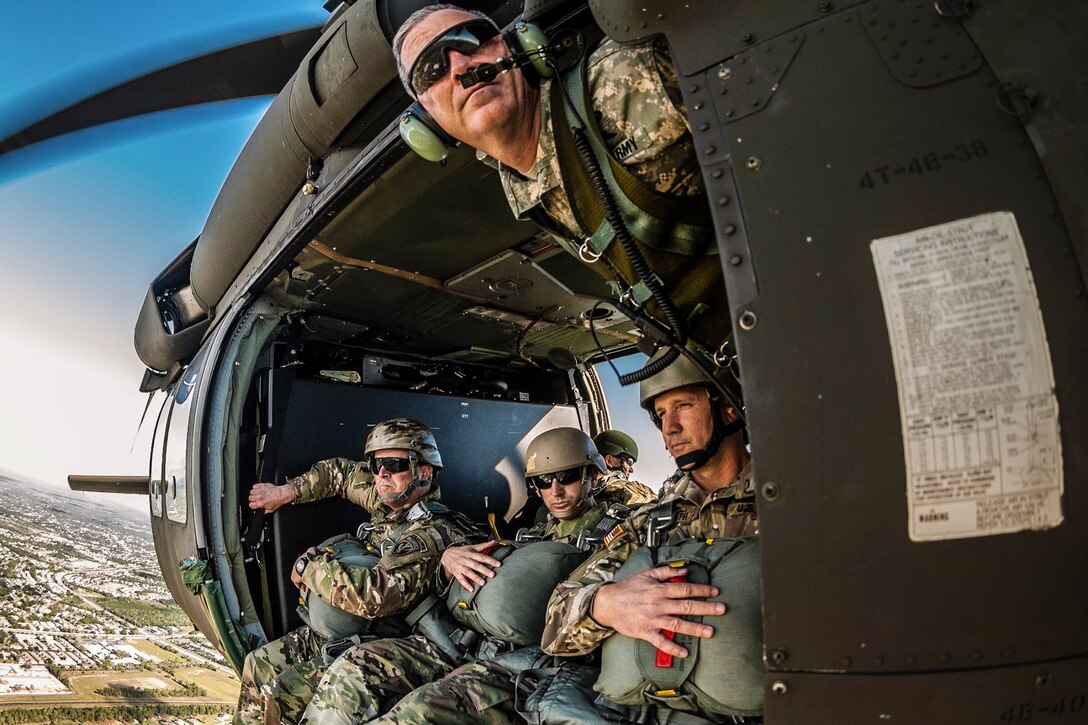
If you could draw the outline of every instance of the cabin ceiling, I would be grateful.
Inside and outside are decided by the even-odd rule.
[[[380,346],[414,354],[461,359],[545,359],[555,347],[568,350],[581,360],[599,350],[588,329],[587,315],[600,300],[613,296],[607,284],[589,267],[560,249],[532,223],[515,221],[502,191],[497,171],[476,160],[470,148],[455,150],[444,168],[407,153],[365,189],[317,235],[270,287],[268,292],[289,306],[306,308],[369,328],[351,343]],[[632,324],[607,304],[598,308],[595,329],[605,349],[633,341]]]

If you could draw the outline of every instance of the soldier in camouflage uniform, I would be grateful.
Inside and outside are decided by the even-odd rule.
[[[633,508],[655,501],[657,496],[650,488],[639,482],[630,478],[633,473],[633,466],[638,458],[638,448],[636,442],[627,434],[620,430],[612,429],[600,433],[592,439],[604,459],[609,472],[599,479],[595,497],[602,502],[618,502]]]
[[[606,516],[607,505],[595,502],[592,493],[597,476],[606,469],[605,461],[587,434],[575,428],[562,427],[540,434],[529,444],[526,454],[526,484],[540,494],[549,512],[548,519],[519,534],[519,539],[575,542],[583,532],[593,532]],[[461,667],[442,679],[419,688],[403,699],[383,717],[372,722],[387,725],[458,725],[462,723],[480,723],[487,725],[522,722],[514,707],[514,682],[517,672],[497,662],[481,660]],[[442,558],[443,569],[469,592],[492,576],[501,563],[482,552],[480,544],[447,549]]]
[[[464,88],[457,78],[473,68],[513,54],[501,36],[475,31],[467,33],[463,24],[488,17],[450,4],[428,6],[409,17],[394,37],[394,53],[402,83],[442,130],[498,162],[501,183],[515,217],[533,220],[615,285],[617,295],[639,286],[640,278],[618,242],[588,251],[584,242],[596,233],[601,204],[598,194],[573,178],[582,173],[564,128],[571,125],[554,106],[553,86],[563,81],[552,78],[535,85],[519,70],[501,73],[490,81]],[[684,233],[671,228],[647,247],[640,246],[697,340],[713,349],[719,345],[730,327],[724,287],[701,174],[672,59],[662,38],[624,46],[606,37],[585,60],[588,100],[587,123],[596,123],[601,143],[639,192],[627,196],[658,200],[644,210],[647,217],[690,225]],[[668,317],[651,300],[648,312],[662,321]],[[477,48],[465,42],[466,34],[476,38]],[[701,315],[690,317],[698,305]]]
[[[743,420],[701,369],[684,356],[679,358],[664,370],[640,384],[640,400],[662,432],[665,444],[682,472],[674,488],[653,507],[646,507],[613,529],[605,538],[604,547],[557,587],[550,600],[542,646],[546,652],[561,656],[584,655],[595,650],[613,631],[648,641],[664,653],[686,658],[687,650],[661,633],[663,629],[704,638],[713,636],[713,626],[681,619],[685,616],[717,616],[725,614],[725,604],[701,600],[719,594],[715,586],[668,580],[685,574],[687,570],[660,566],[615,583],[615,574],[637,548],[645,545],[648,517],[669,501],[674,515],[664,534],[680,534],[696,538],[747,537],[759,534],[750,461],[743,437]],[[739,388],[729,396],[739,402]]]
[[[353,501],[371,513],[369,541],[384,544],[380,562],[372,568],[350,567],[313,547],[296,560],[291,581],[335,607],[372,620],[404,613],[435,588],[440,555],[447,546],[473,540],[468,523],[440,505],[440,490],[434,477],[443,464],[433,436],[423,423],[401,417],[378,424],[367,438],[362,462],[334,458],[316,463],[310,471],[279,486],[266,483],[255,484],[250,494],[250,507],[273,511],[288,503],[303,503],[338,495]],[[306,625],[250,653],[245,659],[236,723],[297,722],[327,668],[322,657],[323,638]],[[436,674],[419,661],[415,664],[425,671],[420,684]]]

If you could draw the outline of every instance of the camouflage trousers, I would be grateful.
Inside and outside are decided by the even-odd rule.
[[[306,625],[262,646],[247,655],[243,668],[239,701],[233,721],[234,725],[263,725],[267,722],[297,723],[310,700],[328,666],[322,658],[321,647],[326,640]]]
[[[444,677],[454,667],[439,650],[421,634],[406,637],[374,640],[357,645],[346,651],[328,668],[301,720],[302,725],[351,725],[370,721],[389,710],[401,698],[422,686]]]
[[[383,717],[370,721],[374,725],[460,725],[479,723],[483,725],[504,725],[524,722],[514,708],[515,683],[516,672],[494,662],[481,661],[461,666],[442,679],[420,687],[402,699]]]

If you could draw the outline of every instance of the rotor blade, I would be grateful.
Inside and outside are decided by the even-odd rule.
[[[130,494],[148,495],[149,489],[149,476],[104,476],[68,475],[68,482],[71,490],[78,491],[101,493]]]
[[[0,155],[75,131],[143,114],[223,100],[278,93],[288,81],[319,36],[321,28],[316,26],[282,33],[190,58],[119,84],[71,105],[17,131],[0,141]]]

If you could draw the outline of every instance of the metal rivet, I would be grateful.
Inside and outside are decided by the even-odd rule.
[[[315,194],[318,190],[318,187],[312,182],[306,182],[302,188],[302,193],[307,196]]]
[[[753,43],[754,37],[751,33],[745,33],[742,37],[742,41],[747,44]]]
[[[714,169],[711,173],[712,178],[717,179],[721,179],[724,173],[722,169]],[[726,203],[728,203],[728,197],[726,197]]]
[[[698,92],[700,88],[698,84],[694,84],[689,87],[689,92],[694,93]]]
[[[1036,676],[1035,683],[1036,687],[1042,687],[1050,683],[1051,679],[1051,675],[1046,672],[1041,672]]]
[[[728,110],[724,113],[726,117],[731,117],[736,113],[732,110]]]
[[[735,234],[736,230],[736,226],[733,224],[729,224],[724,227],[723,232],[727,235],[731,235]]]
[[[819,4],[819,9],[823,12],[829,12],[833,7],[832,3],[825,0]]]
[[[731,255],[729,259],[730,265],[736,267],[741,265],[744,259],[739,255]]]
[[[789,657],[788,651],[782,647],[777,647],[770,655],[770,660],[775,664],[783,664]]]
[[[697,111],[702,109],[704,106],[703,102],[699,101],[693,104],[693,109]]]
[[[754,171],[759,170],[762,166],[762,161],[757,157],[749,157],[746,163],[747,169]]]
[[[698,130],[702,132],[708,131],[709,127],[709,123],[705,122],[703,122],[698,125]]]
[[[878,656],[873,659],[875,667],[876,666],[881,666],[885,664],[885,658],[882,656]]]
[[[741,329],[748,331],[753,330],[758,321],[757,315],[749,310],[745,310],[739,317],[738,324]],[[781,652],[785,653],[785,650],[780,648]],[[785,658],[785,654],[783,654],[783,661]],[[779,650],[775,650],[777,655]]]
[[[765,500],[771,501],[775,500],[779,494],[779,488],[776,482],[768,482],[762,485],[761,492]]]
[[[842,662],[843,666],[848,667],[852,665],[853,661],[851,657],[843,657]]]
[[[776,681],[772,683],[771,688],[772,693],[779,695],[783,695],[787,694],[788,690],[787,684],[783,681]]]
[[[704,152],[707,155],[712,155],[717,152],[716,151],[716,147],[714,146],[707,146]]]
[[[731,69],[728,67],[723,67],[718,69],[718,75],[719,79],[724,80],[728,80],[731,76]]]

